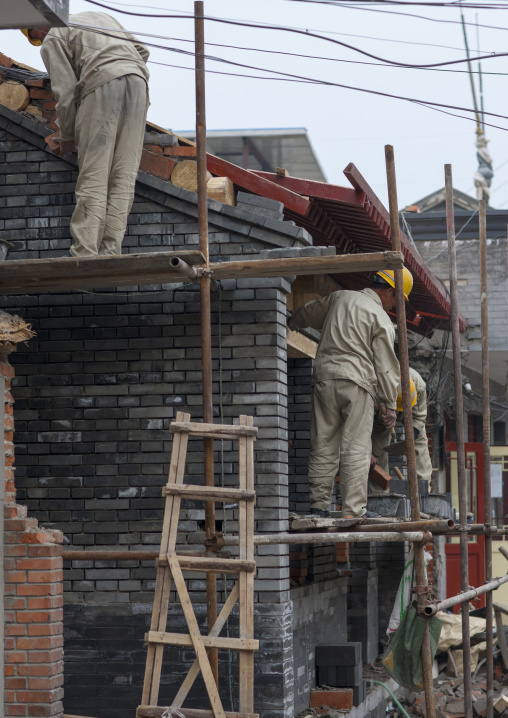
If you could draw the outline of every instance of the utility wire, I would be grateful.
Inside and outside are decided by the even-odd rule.
[[[278,26],[278,27],[261,23],[247,22],[209,16],[203,16],[203,20],[242,27],[249,27],[257,29],[270,30],[284,30],[285,32],[294,33],[330,42],[354,51],[372,59],[395,66],[417,68],[428,68],[441,67],[456,64],[467,63],[469,58],[464,58],[457,60],[445,61],[437,63],[419,64],[405,63],[389,60],[368,52],[348,43],[313,32],[300,30],[294,28]],[[173,19],[193,19],[193,16],[189,16],[158,14],[137,13],[116,9],[104,3],[98,2],[98,0],[85,0],[94,5],[110,10],[139,17],[143,17]],[[471,61],[477,61],[485,59],[490,59],[508,56],[508,52],[482,55],[471,59]]]
[[[287,78],[328,86],[338,87],[389,98],[402,100],[427,107],[454,116],[473,121],[476,119],[448,112],[445,110],[455,110],[469,112],[474,112],[474,109],[440,103],[397,95],[355,86],[351,86],[340,83],[303,76],[241,63],[214,56],[205,55],[205,59],[247,69],[282,76],[275,79],[283,80]],[[195,53],[191,51],[159,45],[152,43],[145,43],[147,46],[174,52],[188,56],[194,57]],[[80,27],[85,30],[115,38],[119,36],[104,32],[104,28],[73,24],[76,27]],[[508,120],[508,116],[490,112],[485,114],[490,116]],[[502,127],[488,123],[484,124],[507,132],[508,128]],[[181,69],[194,69],[184,67]],[[130,38],[125,38],[127,42]]]
[[[305,28],[289,26],[303,31],[307,33],[308,31],[333,35],[386,42],[393,44],[404,44],[417,46],[436,47],[443,49],[457,50],[463,53],[463,47],[459,47],[439,44],[414,41],[383,37],[359,35],[359,34],[348,33],[312,28]],[[183,15],[194,15],[189,11],[178,11],[171,8],[165,8],[154,6],[133,5],[125,3],[120,3],[109,0],[112,5],[118,5],[124,7],[132,7],[148,9],[163,10],[174,12],[179,12]],[[283,26],[279,26],[275,23],[267,23],[271,25],[283,29]],[[478,48],[477,53],[488,51],[483,51]],[[233,20],[238,18],[227,18]]]
[[[411,17],[433,22],[449,24],[460,24],[460,21],[440,18],[435,18],[397,11],[389,10],[384,10],[372,7],[362,7],[341,3],[341,7],[356,10],[362,10],[381,13],[386,15],[391,14],[399,15],[405,17]],[[135,13],[131,11],[124,11],[99,2],[96,0],[85,0],[85,1],[98,6],[124,14],[145,17],[176,19],[193,19],[194,14],[182,15],[153,14],[141,13]],[[286,26],[271,24],[266,24],[267,28],[286,31],[300,29]],[[508,31],[508,27],[503,27],[481,24],[477,26],[488,29]],[[225,18],[214,18],[218,22],[223,21],[232,24],[239,23],[242,21],[235,21]],[[310,34],[310,30],[302,30],[302,34]],[[475,28],[477,23],[472,23],[466,22],[466,25],[474,25]],[[212,20],[212,17],[205,17],[204,20]],[[253,23],[252,27],[257,27]]]

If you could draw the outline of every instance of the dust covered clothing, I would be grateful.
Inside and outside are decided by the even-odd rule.
[[[99,254],[121,254],[121,246],[134,196],[135,182],[142,153],[148,103],[148,50],[132,35],[126,32],[115,19],[103,13],[87,12],[70,16],[70,23],[104,28],[95,32],[75,27],[51,29],[41,45],[41,54],[49,74],[57,102],[56,108],[61,140],[77,141],[79,174],[76,189],[76,209],[71,219],[70,228],[72,239],[71,256],[93,256]]]
[[[395,409],[400,370],[393,348],[395,331],[377,293],[368,288],[359,292],[346,290],[335,292],[320,300],[309,303],[294,313],[289,323],[290,329],[309,327],[322,331],[314,365],[311,425],[311,445],[308,476],[311,508],[328,509],[335,476],[339,472],[343,515],[362,516],[366,511],[368,473],[370,464],[374,403],[379,394],[387,407]]]
[[[293,330],[309,326],[322,332],[314,362],[313,382],[331,379],[345,379],[361,386],[376,400],[378,399],[391,409],[396,407],[397,388],[400,378],[400,369],[394,350],[395,331],[392,322],[384,310],[380,298],[376,292],[368,288],[361,291],[339,290],[319,300],[308,303],[294,313],[289,322],[289,328]]]
[[[107,14],[98,12],[86,12],[70,15],[68,23],[99,28],[106,28],[94,31],[73,27],[64,27],[52,28],[41,45],[41,55],[51,80],[51,86],[57,102],[56,108],[61,140],[75,139],[76,110],[84,97],[109,81],[129,74],[138,75],[148,82],[149,72],[146,65],[149,55],[147,48],[123,28],[119,22]]]
[[[418,479],[430,481],[432,474],[432,464],[429,452],[426,430],[427,410],[427,402],[426,383],[420,374],[410,366],[409,374],[414,383],[417,394],[417,400],[412,410],[414,428],[418,430],[419,434],[415,441],[416,470]],[[391,437],[389,432],[381,421],[376,416],[374,421],[372,439],[372,453],[376,458],[381,468],[388,472],[389,464],[389,458],[387,453],[382,449],[390,443]],[[369,493],[376,494],[389,493],[389,489],[385,491],[369,480]]]

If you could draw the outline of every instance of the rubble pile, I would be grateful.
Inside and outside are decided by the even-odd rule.
[[[464,718],[464,685],[462,677],[449,677],[442,673],[434,680],[435,694],[436,718]],[[504,672],[501,664],[495,663],[494,696],[495,718],[508,718],[508,674]],[[485,718],[487,711],[487,688],[485,666],[472,676],[472,689],[473,715],[479,718]],[[400,702],[410,716],[426,716],[424,691],[419,692],[411,692],[404,698],[399,698]],[[395,712],[401,715],[400,711]]]

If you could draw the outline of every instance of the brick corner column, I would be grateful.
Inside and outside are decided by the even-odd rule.
[[[13,435],[14,431],[13,400],[11,393],[11,382],[14,377],[14,368],[3,358],[0,362],[0,390],[4,391],[4,443],[0,458],[5,477],[4,512],[4,667],[5,674],[4,693],[4,716],[63,717],[63,591],[62,532],[40,527],[36,518],[27,517],[27,508],[16,503]]]

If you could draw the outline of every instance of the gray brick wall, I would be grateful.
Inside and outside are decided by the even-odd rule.
[[[1,298],[2,307],[28,318],[38,335],[15,355],[16,457],[18,497],[37,518],[64,531],[67,546],[157,549],[159,544],[163,504],[160,488],[166,483],[171,450],[169,424],[178,410],[189,411],[195,420],[201,419],[200,310],[197,284],[169,284]],[[256,532],[286,531],[288,501],[287,460],[286,295],[291,285],[284,279],[262,280],[229,280],[214,288],[212,299],[214,398],[216,420],[233,421],[242,413],[253,415],[260,434],[255,446]],[[98,699],[94,715],[116,718],[139,703],[144,665],[143,633],[153,598],[155,571],[151,563],[107,563],[83,561],[65,565],[66,629],[66,710],[77,711],[94,690]],[[0,112],[0,237],[14,243],[10,259],[56,257],[70,246],[69,221],[72,212],[75,168],[45,151],[42,137],[6,121]],[[292,656],[288,550],[286,546],[259,547],[255,590],[257,633],[267,640],[256,659],[256,708],[264,717],[292,715]],[[123,251],[156,251],[162,248],[190,248],[198,246],[196,196],[145,176],[138,185]],[[304,231],[248,206],[239,210],[210,201],[210,255],[221,258],[250,256],[272,246],[304,246],[309,242]],[[180,548],[202,543],[204,523],[203,505],[188,501],[181,513],[178,542]],[[238,448],[224,441],[223,454],[216,444],[216,480],[219,484],[223,463],[225,484],[236,484]],[[185,475],[190,483],[202,481],[202,444],[191,440]],[[194,602],[205,600],[204,574],[190,574],[188,584]],[[218,528],[236,529],[237,510],[217,511]],[[221,663],[221,689],[227,698],[228,662]],[[190,651],[176,651],[176,664],[189,664]],[[118,699],[114,707],[100,701],[113,690]],[[171,696],[171,680],[164,678],[167,702]],[[197,682],[199,702],[203,703],[202,686]],[[138,616],[127,631],[131,616]]]

